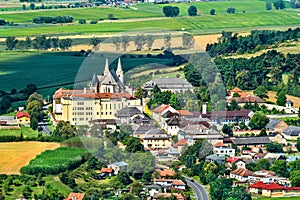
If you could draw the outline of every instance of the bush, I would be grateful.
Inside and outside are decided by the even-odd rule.
[[[188,12],[189,16],[196,16],[197,14],[197,8],[195,6],[191,6],[188,8]]]
[[[93,20],[89,22],[91,23],[89,24],[97,24],[99,22],[95,20]]]
[[[215,9],[211,9],[210,11],[210,15],[215,15]]]
[[[80,22],[78,23],[82,24],[86,24],[86,20],[84,19],[82,19],[78,21]]]
[[[234,14],[235,12],[235,8],[231,7],[227,8],[227,11],[226,12],[230,14]]]

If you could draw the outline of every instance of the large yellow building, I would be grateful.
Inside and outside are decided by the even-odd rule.
[[[53,109],[54,115],[56,120],[69,121],[73,125],[88,125],[90,121],[102,119],[115,119],[115,114],[121,109],[125,107],[138,106],[140,105],[140,100],[135,98],[130,94],[126,92],[126,87],[123,82],[123,72],[120,59],[118,65],[117,73],[109,70],[108,62],[106,59],[106,64],[105,69],[103,75],[98,75],[94,74],[93,78],[90,84],[90,88],[88,89],[84,88],[83,90],[67,90],[61,89],[57,90],[53,96]]]

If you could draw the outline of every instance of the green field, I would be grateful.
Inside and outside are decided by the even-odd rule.
[[[143,21],[121,22],[103,22],[96,24],[83,24],[53,25],[48,25],[32,27],[19,26],[15,27],[6,27],[0,29],[0,34],[2,37],[13,36],[40,35],[44,34],[47,35],[60,35],[83,34],[94,34],[115,33],[129,31],[135,31],[138,29],[145,29],[150,27],[167,30],[181,31],[183,27],[187,31],[200,34],[211,33],[218,33],[224,30],[231,29],[251,28],[253,29],[261,27],[292,26],[300,25],[300,16],[298,16],[296,12],[278,11],[272,11],[268,12],[264,11],[262,12],[254,12],[234,14],[222,14],[213,16],[209,15],[190,17],[164,18],[164,23],[157,19]]]
[[[33,130],[29,127],[21,127],[21,129],[7,130],[0,130],[0,136],[12,135],[15,136],[19,137],[21,134],[22,133],[24,138],[28,137],[30,138],[39,136],[38,135],[38,131],[35,131]]]
[[[265,2],[257,0],[253,1],[247,0],[237,0],[233,1],[211,2],[182,3],[167,4],[180,7],[180,16],[173,18],[164,18],[165,23],[161,23],[161,18],[154,17],[163,17],[162,10],[163,5],[159,4],[157,5],[146,3],[136,5],[136,10],[132,9],[112,8],[91,8],[67,9],[35,11],[19,13],[3,13],[1,17],[9,21],[13,21],[16,23],[28,23],[30,24],[10,27],[0,27],[0,37],[15,36],[38,35],[44,34],[49,35],[95,34],[114,33],[151,27],[179,31],[183,28],[188,31],[198,34],[213,33],[218,33],[224,30],[239,29],[254,29],[264,27],[295,26],[300,24],[299,10],[291,9],[287,9],[279,11],[275,10],[265,11]],[[72,24],[42,25],[31,25],[32,18],[39,16],[49,16],[68,15],[72,16],[77,20],[81,19],[92,20],[102,18],[106,18],[112,12],[117,18],[124,19],[132,19],[131,21],[121,20],[109,21],[105,20],[95,24],[79,24],[76,22]],[[190,5],[195,5],[199,10],[202,16],[190,17],[187,16],[187,10]],[[227,7],[232,7],[236,8],[236,14],[226,14]],[[213,7],[216,11],[216,15],[212,16],[208,14]]]
[[[50,86],[49,87],[38,91],[44,95],[53,95],[54,91],[63,86],[58,86],[61,84],[72,86],[72,82],[80,80],[87,80],[82,83],[85,85],[90,81],[94,73],[101,74],[104,68],[104,58],[100,56],[92,57],[78,57],[74,56],[74,52],[45,52],[29,51],[25,52],[21,51],[1,51],[0,64],[0,70],[10,72],[0,76],[0,89],[9,92],[13,87],[19,91],[29,84],[36,84],[38,88]],[[128,56],[122,60],[123,69],[125,72],[132,68],[149,63],[156,63],[165,64],[170,61],[168,59],[148,58],[138,58],[136,54],[133,59]],[[112,58],[116,58],[116,54],[108,54],[108,59],[112,62]],[[116,68],[117,64],[115,60],[111,65],[112,68]],[[78,74],[78,80],[76,78]]]
[[[74,148],[60,147],[60,148],[53,150],[49,150],[45,151],[32,160],[31,160],[29,164],[21,169],[21,173],[25,173],[32,174],[39,172],[43,172],[47,174],[56,174],[62,171],[63,171],[67,170],[73,166],[77,166],[78,164],[82,162],[82,157],[83,157],[88,153],[87,149],[78,148]]]
[[[99,18],[108,19],[108,14],[113,14],[115,18],[124,19],[138,18],[159,17],[163,16],[163,12],[153,12],[149,9],[147,12],[146,9],[140,10],[135,10],[127,8],[128,9],[122,8],[79,8],[75,9],[60,9],[52,10],[46,9],[44,10],[30,11],[11,13],[5,13],[5,12],[1,14],[1,18],[3,18],[7,21],[10,21],[16,23],[23,23],[32,22],[33,17],[44,16],[63,16],[61,15],[68,16],[72,16],[76,22],[81,19],[92,20],[98,20]]]

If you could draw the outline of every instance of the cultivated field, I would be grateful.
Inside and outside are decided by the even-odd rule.
[[[41,172],[47,174],[57,174],[64,171],[76,168],[77,167],[82,163],[82,157],[83,157],[88,153],[87,149],[78,148],[74,148],[63,147],[53,150],[49,150],[42,153],[29,162],[29,164],[21,169],[21,173],[34,174],[38,172]]]
[[[195,34],[218,33],[224,30],[233,30],[237,31],[261,28],[275,28],[295,26],[300,24],[299,9],[287,9],[279,11],[274,9],[270,11],[265,11],[265,2],[257,0],[253,1],[247,0],[236,0],[232,1],[208,2],[183,3],[167,4],[173,6],[177,6],[181,9],[179,17],[171,18],[167,18],[163,17],[162,7],[165,5],[147,3],[137,4],[132,8],[112,8],[108,7],[88,8],[66,9],[48,10],[50,9],[32,11],[2,12],[1,17],[8,21],[12,21],[16,23],[26,23],[28,24],[10,27],[1,27],[0,32],[1,37],[12,36],[41,35],[41,34],[62,35],[91,34],[113,34],[120,32],[142,28],[146,28],[153,27],[178,31],[185,30]],[[42,25],[31,25],[32,19],[39,16],[58,16],[60,15],[69,15],[74,17],[76,21],[72,24]],[[187,10],[192,4],[198,8],[200,16],[192,17],[187,16]],[[91,20],[97,20],[100,18],[106,19],[96,24],[78,24],[78,20],[85,19],[89,22]],[[234,7],[236,10],[236,14],[227,14],[225,10],[229,7]],[[120,20],[107,20],[109,14],[114,14],[114,16]],[[213,16],[209,14],[211,9],[216,9],[216,15]],[[164,23],[161,23],[163,19]]]
[[[30,160],[34,158],[37,155],[46,150],[52,150],[57,148],[61,145],[57,143],[37,142],[12,142],[10,143],[0,143],[0,173],[3,174],[19,174],[19,172],[20,168],[28,164]]]
[[[39,136],[38,135],[38,131],[35,131],[33,130],[29,127],[21,127],[21,129],[2,130],[0,130],[0,136],[7,136],[7,135],[20,137],[21,133],[22,133],[24,138],[28,137],[30,138]]]

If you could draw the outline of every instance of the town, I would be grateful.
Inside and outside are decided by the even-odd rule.
[[[300,58],[299,43],[300,33],[299,2],[278,0],[270,1],[253,0],[205,1],[158,0],[90,1],[86,2],[66,1],[7,0],[0,3],[0,86],[0,199],[17,200],[59,200],[143,200],[269,200],[274,198],[286,200],[300,199]]]

